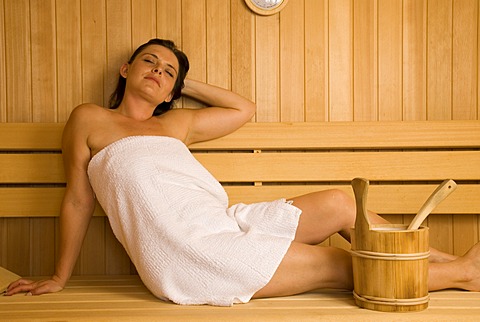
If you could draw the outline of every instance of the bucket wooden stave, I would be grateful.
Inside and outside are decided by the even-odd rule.
[[[354,189],[357,206],[357,216],[355,226],[352,230],[352,257],[354,284],[354,296],[356,304],[360,307],[373,310],[388,312],[406,312],[423,310],[427,308],[429,299],[428,290],[428,267],[429,243],[428,228],[422,227],[417,230],[407,230],[408,225],[387,224],[377,225],[370,224],[365,206],[368,187],[368,180],[356,178],[352,183]]]

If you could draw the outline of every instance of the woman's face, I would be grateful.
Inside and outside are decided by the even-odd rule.
[[[126,78],[126,91],[138,89],[141,93],[148,95],[148,97],[154,100],[154,104],[157,105],[165,101],[169,102],[172,98],[174,85],[176,81],[179,68],[179,63],[174,53],[168,48],[158,45],[150,45],[140,52],[131,64],[124,64],[120,71],[121,75]]]

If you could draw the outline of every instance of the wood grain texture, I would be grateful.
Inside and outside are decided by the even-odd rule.
[[[231,307],[193,306],[180,306],[158,300],[145,288],[137,276],[113,276],[109,277],[73,277],[62,292],[37,297],[25,296],[16,296],[4,298],[0,303],[3,318],[10,321],[28,321],[33,318],[38,321],[57,320],[94,321],[127,321],[131,320],[154,321],[239,321],[251,320],[272,321],[377,321],[393,320],[398,321],[434,321],[445,320],[476,321],[480,312],[480,293],[453,291],[432,292],[428,310],[419,312],[406,313],[384,313],[358,308],[354,303],[351,292],[341,291],[317,291],[295,296],[253,300],[246,304],[238,304]]]
[[[135,46],[151,37],[171,38],[191,57],[192,67],[190,77],[205,80],[233,90],[257,102],[258,110],[254,122],[307,121],[295,137],[284,133],[291,124],[274,124],[262,130],[248,126],[229,138],[193,146],[192,150],[232,148],[236,150],[266,149],[275,150],[279,144],[264,146],[273,136],[293,150],[301,146],[307,150],[320,149],[326,153],[330,150],[377,148],[383,150],[402,144],[431,149],[428,145],[432,135],[442,132],[444,143],[469,148],[480,140],[470,124],[450,137],[450,128],[458,125],[435,122],[417,132],[413,122],[404,135],[389,124],[374,126],[359,121],[396,120],[478,120],[480,116],[478,97],[480,72],[478,42],[480,26],[478,0],[426,0],[381,1],[375,0],[311,0],[291,1],[282,12],[269,17],[255,15],[242,0],[152,0],[144,1],[116,0],[54,1],[0,0],[0,122],[27,122],[0,129],[1,150],[18,149],[21,144],[34,145],[43,140],[42,146],[30,147],[34,150],[60,151],[61,124],[36,133],[37,138],[24,133],[30,122],[65,122],[74,106],[84,102],[93,102],[105,105],[117,82],[119,66],[128,60]],[[43,230],[57,229],[57,217],[36,220],[43,216],[57,216],[59,206],[47,204],[61,198],[63,186],[48,187],[57,192],[37,194],[36,187],[9,187],[3,195],[5,209],[13,216],[24,216],[39,201],[43,211],[35,212],[35,219],[15,218],[0,218],[0,259],[4,262],[12,256],[6,248],[7,229],[12,241],[30,248]],[[459,253],[480,237],[477,214],[460,212],[470,209],[457,201],[451,205],[447,199],[444,210],[456,215],[440,214],[426,220],[434,232],[431,245]],[[113,255],[106,262],[105,272],[127,273],[133,271],[124,257]],[[25,265],[38,265],[39,269],[21,268],[22,272],[41,273],[47,271],[50,264],[41,262],[40,256],[29,254]],[[314,187],[326,187],[325,182],[314,182],[306,188],[292,185],[285,190],[288,194]],[[315,131],[309,122],[325,121],[328,131]],[[253,199],[256,191],[245,188],[238,196]],[[399,191],[400,198],[412,198],[394,183],[389,191]],[[196,108],[203,105],[187,100],[177,106]],[[406,221],[409,215],[394,213],[391,218],[397,221]],[[390,213],[398,201],[389,208],[385,201],[378,209]],[[261,197],[278,196],[274,188],[271,193],[261,189]],[[363,123],[353,127],[337,121],[352,120]],[[357,141],[345,139],[344,133],[357,134]],[[24,202],[21,207],[8,206],[12,201]],[[116,242],[105,232],[105,244]],[[9,222],[19,219],[27,222],[18,226]],[[51,245],[46,236],[38,245]],[[343,242],[335,237],[329,243],[337,245]],[[105,222],[95,221],[94,225],[106,227]],[[479,192],[472,190],[467,193],[468,198]],[[25,189],[23,197],[15,189]],[[31,196],[34,204],[25,200]],[[461,238],[461,231],[469,232]]]
[[[190,56],[192,64],[191,77],[208,80],[224,87],[231,88],[256,101],[258,105],[257,121],[330,121],[423,120],[478,119],[480,113],[477,95],[479,84],[478,16],[479,6],[476,0],[405,1],[349,0],[297,0],[287,5],[282,12],[268,17],[255,15],[242,0],[219,1],[215,0],[152,0],[140,1],[120,0],[55,2],[51,0],[27,1],[2,0],[0,15],[0,42],[3,49],[0,53],[0,94],[0,121],[44,122],[65,121],[73,108],[84,101],[106,104],[117,80],[119,66],[125,62],[136,46],[153,37],[173,39]],[[186,106],[199,106],[188,100]]]
[[[230,204],[258,202],[291,197],[326,189],[341,189],[351,195],[350,179],[363,175],[374,182],[368,202],[368,208],[383,215],[393,222],[408,222],[439,183],[447,177],[460,181],[458,190],[437,207],[426,223],[431,229],[431,245],[460,255],[478,240],[479,187],[480,167],[464,166],[480,164],[480,134],[478,121],[416,121],[410,122],[250,123],[237,132],[220,139],[191,146],[194,156],[222,182],[230,199]],[[60,140],[63,123],[2,123],[0,129],[0,176],[0,228],[4,233],[0,236],[2,247],[1,265],[29,275],[46,275],[53,270],[58,244],[58,218],[65,185],[60,150]],[[75,274],[129,274],[135,272],[126,254],[113,235],[101,207],[97,206],[80,258],[75,269]],[[340,236],[333,236],[322,244],[348,249],[350,245]],[[23,249],[17,252],[17,246]]]

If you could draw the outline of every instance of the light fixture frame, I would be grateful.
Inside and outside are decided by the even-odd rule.
[[[262,15],[271,15],[275,14],[279,12],[285,7],[288,2],[288,0],[280,0],[280,3],[272,7],[263,6],[261,5],[262,1],[260,0],[245,0],[245,2],[250,9],[251,10],[257,14]]]

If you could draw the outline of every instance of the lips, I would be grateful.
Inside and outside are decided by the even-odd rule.
[[[151,80],[157,83],[158,86],[160,86],[160,84],[159,80],[154,77],[148,76],[144,78],[150,80]]]

